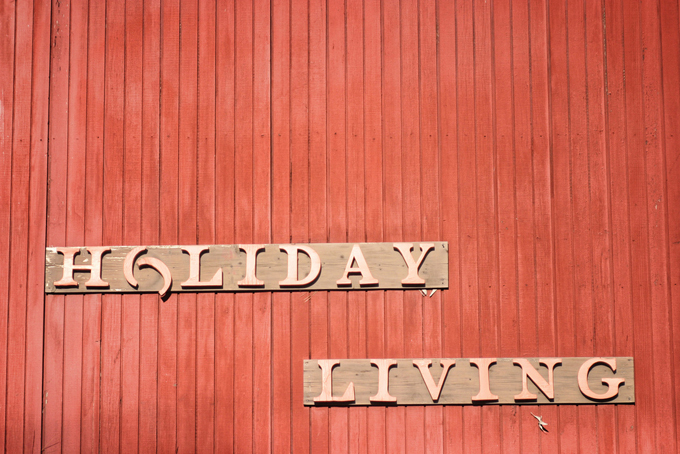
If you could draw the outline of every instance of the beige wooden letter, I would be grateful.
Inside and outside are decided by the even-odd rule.
[[[616,372],[616,358],[609,358],[596,357],[590,359],[583,363],[578,373],[578,383],[580,391],[587,397],[594,400],[605,400],[613,398],[618,395],[619,386],[625,383],[625,378],[602,378],[602,382],[608,385],[608,391],[601,394],[594,393],[590,388],[588,382],[588,375],[591,368],[597,364],[604,364],[610,367],[613,372]]]
[[[548,383],[544,379],[536,369],[531,365],[527,359],[523,358],[517,358],[512,361],[516,365],[520,365],[522,369],[522,384],[523,388],[522,392],[514,397],[514,400],[537,400],[537,395],[533,394],[528,391],[528,384],[527,377],[531,379],[532,381],[548,399],[554,400],[554,366],[561,363],[561,358],[539,359],[539,363],[542,364],[548,368]]]
[[[498,396],[493,394],[490,392],[489,373],[489,369],[492,364],[496,363],[496,358],[471,358],[469,363],[476,365],[479,370],[479,376],[480,390],[478,394],[472,398],[472,402],[481,401],[494,401],[498,400]]]
[[[280,250],[285,251],[288,256],[288,274],[285,280],[279,282],[279,286],[284,287],[301,287],[307,285],[315,280],[319,276],[321,268],[321,261],[319,255],[311,247],[300,245],[280,245]],[[311,268],[309,274],[303,279],[298,281],[298,251],[301,251],[307,255],[308,255],[311,261]]]
[[[137,263],[140,269],[142,268],[149,267],[154,269],[161,274],[165,283],[159,291],[160,297],[165,298],[168,294],[172,285],[172,277],[171,273],[169,269],[165,263],[158,259],[154,257],[149,257],[145,256],[138,260]]]
[[[110,251],[110,247],[93,247],[85,248],[91,255],[92,265],[74,265],[74,256],[80,253],[80,248],[76,247],[65,247],[63,248],[56,248],[57,252],[63,254],[64,258],[63,273],[62,279],[54,282],[54,287],[65,287],[78,286],[78,284],[73,278],[74,271],[90,271],[90,278],[85,284],[86,287],[106,288],[110,285],[101,279],[101,261],[103,253]]]
[[[318,364],[322,371],[322,391],[320,395],[314,398],[314,402],[351,402],[355,400],[354,385],[351,381],[342,397],[333,397],[332,370],[333,368],[340,363],[340,360],[317,360]]]
[[[244,279],[237,282],[239,287],[264,287],[264,282],[256,278],[256,265],[257,253],[265,248],[265,245],[259,244],[240,244],[239,249],[246,252],[246,273]]]
[[[133,266],[136,259],[139,254],[146,251],[146,247],[142,246],[134,248],[127,254],[123,264],[123,268],[124,276],[129,284],[135,289],[139,286],[138,282],[134,276],[133,271]]]
[[[414,248],[413,243],[394,243],[394,249],[400,252],[408,268],[408,276],[400,282],[404,285],[424,285],[426,281],[419,276],[418,271],[424,259],[430,250],[434,249],[434,243],[423,243],[420,245],[421,253],[417,261],[414,261],[410,251]]]
[[[436,386],[429,367],[433,361],[424,359],[413,360],[413,364],[418,368],[430,394],[433,401],[436,402],[439,398],[441,391],[449,370],[455,363],[455,359],[444,359],[440,360],[443,370],[439,379],[439,382]]]
[[[221,268],[219,268],[213,277],[209,282],[204,282],[200,281],[200,257],[204,250],[208,250],[210,246],[183,246],[181,249],[189,254],[190,258],[190,266],[189,277],[187,281],[181,283],[182,288],[205,287],[222,287],[223,277],[223,273]]]
[[[352,283],[348,276],[350,273],[355,274],[361,274],[362,278],[359,282],[360,286],[367,285],[376,285],[380,282],[371,275],[368,265],[359,246],[356,243],[353,247],[344,272],[343,277],[336,281],[337,286],[351,285]],[[354,269],[353,265],[356,260],[358,267]]]
[[[378,387],[378,392],[368,400],[372,402],[395,402],[398,400],[389,394],[388,388],[389,384],[389,369],[398,363],[396,359],[372,359],[370,364],[377,365],[379,374]]]

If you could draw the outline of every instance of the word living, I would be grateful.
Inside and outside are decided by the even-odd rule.
[[[357,359],[339,360],[325,359],[305,361],[304,380],[304,405],[362,405],[507,404],[628,403],[634,402],[634,378],[632,357],[595,357],[590,358],[446,358],[437,360],[425,359]]]

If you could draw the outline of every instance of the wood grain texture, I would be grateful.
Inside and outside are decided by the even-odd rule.
[[[159,242],[159,185],[160,141],[159,134],[160,118],[159,111],[160,89],[160,1],[144,2],[143,11],[142,79],[141,180],[141,208],[145,215],[141,228],[140,241]],[[140,309],[139,396],[139,452],[154,451],[158,445],[157,437],[158,417],[158,384],[157,376],[159,360],[158,354],[159,332],[159,299],[157,295],[141,295]]]
[[[161,40],[160,85],[162,89],[160,95],[160,109],[159,142],[160,154],[159,171],[160,175],[159,202],[160,219],[165,220],[158,225],[160,244],[171,244],[178,239],[178,157],[179,153],[178,144],[179,66],[179,41],[180,19],[179,2],[170,2],[164,1],[161,5]],[[157,446],[158,451],[176,451],[178,439],[177,430],[177,345],[178,303],[176,295],[171,295],[169,299],[159,306],[158,341],[158,360],[157,391],[158,395]]]
[[[305,103],[307,99],[301,99],[301,92],[306,80],[296,80],[298,97],[291,94],[291,64],[292,54],[296,49],[291,46],[291,2],[277,2],[273,4],[272,31],[272,160],[274,164],[272,170],[272,186],[276,188],[279,195],[272,201],[272,239],[276,241],[289,239],[291,234],[292,161],[291,154],[293,149],[301,150],[304,145],[298,140],[295,148],[291,148],[291,134],[300,134],[300,125],[292,126],[291,121],[291,104],[294,98],[298,103]],[[292,356],[291,295],[283,293],[272,295],[272,336],[279,341],[272,346],[272,451],[279,453],[291,452],[294,432],[291,428],[292,413],[295,408],[292,404],[291,392],[289,385],[292,375]],[[309,421],[301,421],[297,427],[303,434],[309,430]],[[296,215],[304,219],[308,216],[298,211]],[[308,445],[308,435],[304,445],[297,444],[298,449]],[[297,166],[298,171],[305,171],[305,165]],[[306,299],[301,295],[295,295],[295,300]],[[305,71],[304,65],[299,65],[296,70]],[[303,115],[299,107],[295,110],[298,116]],[[296,34],[299,41],[303,41],[301,34]]]
[[[9,102],[11,114],[14,121],[6,145],[6,149],[12,149],[10,167],[7,181],[11,187],[9,201],[6,197],[4,201],[8,206],[11,214],[10,225],[5,227],[9,237],[9,244],[5,243],[8,251],[28,251],[30,212],[28,203],[29,197],[31,148],[31,102],[22,102],[22,98],[30,93],[32,71],[29,62],[20,57],[32,51],[32,35],[19,26],[13,38],[7,37],[14,45],[17,59],[9,66],[15,68],[19,76],[14,82],[13,100]],[[24,395],[23,391],[26,378],[26,350],[28,335],[26,327],[27,305],[25,301],[27,293],[26,276],[28,272],[28,257],[18,260],[11,260],[11,253],[6,258],[11,264],[8,268],[3,291],[4,336],[5,356],[2,375],[6,380],[6,394],[3,399],[4,419],[6,430],[4,436],[5,450],[20,451],[23,447]],[[30,18],[33,12],[30,5],[16,6],[15,20],[20,24]],[[12,88],[11,84],[3,88],[11,92]],[[10,30],[15,29],[13,25],[8,24]]]
[[[76,182],[83,180],[86,172],[86,127],[87,53],[87,2],[72,2],[70,14],[70,24],[73,31],[70,37],[70,68],[68,126],[69,132],[67,158],[68,165],[67,184],[67,221],[66,244],[75,244],[84,241],[85,201],[85,186]],[[64,365],[64,392],[63,416],[65,420],[76,420],[80,418],[82,403],[83,324],[84,300],[77,297],[68,297],[65,302]],[[82,429],[78,424],[68,427],[64,427],[62,438],[63,449],[77,451],[81,449]]]
[[[0,21],[3,31],[3,38],[0,44],[0,64],[8,70],[2,72],[0,76],[0,102],[2,107],[0,111],[0,145],[5,152],[0,155],[0,171],[4,181],[10,181],[10,184],[3,185],[0,189],[0,206],[9,207],[11,199],[11,187],[13,140],[13,127],[14,119],[13,112],[14,100],[15,28],[16,22],[15,3],[2,2],[0,6]],[[10,256],[11,218],[11,210],[3,209],[0,216],[1,228],[0,243],[3,261],[8,261]],[[9,267],[1,267],[0,272],[0,310],[1,314],[7,314],[9,309]],[[8,321],[6,315],[0,323],[0,351],[7,352],[8,348]],[[0,357],[0,385],[5,391],[7,386],[7,355],[3,353]],[[6,403],[6,393],[0,393],[0,406],[5,409]],[[0,443],[5,446],[6,433],[4,429],[0,435]],[[3,428],[7,425],[4,412],[0,418]]]
[[[125,102],[124,139],[125,146],[124,157],[124,184],[122,195],[124,201],[123,212],[123,240],[125,244],[141,240],[142,218],[143,173],[142,162],[143,158],[142,147],[143,107],[142,103],[143,53],[143,29],[143,4],[125,4]],[[141,295],[127,295],[122,297],[121,332],[121,451],[133,451],[139,448],[140,441],[140,362],[142,348],[141,341]]]
[[[234,239],[234,201],[235,181],[233,169],[235,158],[235,113],[234,109],[235,95],[234,86],[235,12],[234,5],[226,5],[216,10],[216,53],[215,62],[216,68],[215,121],[216,125],[215,150],[215,218],[221,220],[215,224],[215,240],[225,242]],[[220,294],[215,296],[215,445],[215,451],[233,451],[234,427],[234,312],[234,295]]]
[[[85,239],[92,244],[101,245],[103,241],[103,198],[104,176],[103,160],[104,150],[104,119],[105,105],[104,101],[106,25],[106,5],[102,2],[96,2],[88,7],[88,62],[86,172],[89,177],[86,187],[85,224]],[[100,444],[101,374],[101,319],[102,299],[101,295],[89,295],[84,298],[83,307],[83,354],[81,404],[81,451],[86,452],[98,452]]]
[[[81,0],[2,2],[0,6],[0,171],[5,183],[0,192],[0,356],[0,444],[8,452],[250,451],[305,452],[676,452],[680,406],[677,292],[680,259],[678,130],[680,16],[677,0],[576,2],[563,1],[305,0],[224,2],[209,0],[122,2]],[[447,287],[423,297],[418,290],[334,291],[310,287],[297,292],[189,293],[163,300],[153,292],[141,295],[45,294],[45,247],[120,245],[358,243],[428,240],[448,243]],[[529,405],[335,408],[303,406],[303,360],[333,357],[564,357],[593,355],[635,358],[635,405]],[[540,433],[531,412],[547,420],[549,433]],[[139,279],[157,279],[153,269],[134,270]]]

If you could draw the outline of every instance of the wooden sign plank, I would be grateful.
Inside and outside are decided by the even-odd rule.
[[[413,359],[380,360],[396,363],[389,369],[386,387],[388,394],[395,398],[394,402],[370,400],[379,393],[380,383],[379,368],[368,359],[354,359],[330,360],[339,363],[332,370],[331,381],[333,402],[319,398],[323,391],[323,375],[319,360],[305,360],[304,365],[304,405],[450,405],[495,404],[620,404],[635,403],[633,357],[594,358],[564,357],[554,366],[553,399],[549,399],[534,383],[530,377],[527,381],[527,391],[537,397],[523,400],[515,398],[523,392],[523,370],[521,366],[513,363],[513,358],[496,358],[488,369],[489,391],[494,398],[473,401],[480,393],[480,368],[472,364],[469,358],[457,358],[448,371],[438,399],[433,399],[419,367],[415,366]],[[429,370],[432,386],[438,386],[444,368],[440,365],[445,359],[433,359]],[[548,385],[549,373],[547,367],[538,363],[546,359],[526,358]],[[611,388],[602,380],[623,379],[621,384],[612,384],[612,389],[618,385],[618,393],[612,398],[600,399]],[[615,360],[615,372],[606,363],[598,362],[590,366],[588,362],[595,359]],[[354,400],[340,401],[352,382]],[[581,369],[587,372],[587,387],[579,384],[578,376]],[[591,398],[586,395],[588,391],[597,398]]]
[[[221,292],[347,290],[436,289],[448,288],[448,242],[431,242],[427,243],[408,243],[413,246],[409,266],[395,244],[404,243],[327,243],[296,245],[310,249],[319,256],[320,268],[316,279],[302,285],[279,285],[289,277],[289,255],[283,248],[291,245],[277,245],[152,246],[142,249],[131,246],[112,247],[101,255],[101,283],[87,267],[97,263],[94,248],[80,248],[73,256],[73,285],[59,285],[70,273],[64,273],[65,248],[46,247],[45,293],[127,293],[160,292],[168,279],[162,276],[163,266],[167,267],[167,272],[172,278],[169,292]],[[297,254],[297,275],[292,279],[302,281],[310,272],[314,274],[310,255],[300,250]],[[194,272],[193,284],[189,285],[192,270],[190,248],[202,251],[199,262],[192,267],[200,268],[200,273]],[[124,261],[132,255],[132,276],[139,286],[134,287],[124,273]],[[255,271],[246,284],[249,261],[247,249],[255,262]],[[415,279],[424,283],[404,283],[409,278],[414,279],[412,269],[420,263]],[[421,245],[433,245],[425,255],[421,258]],[[218,270],[222,270],[221,285],[214,284]],[[345,284],[339,283],[346,275]],[[354,270],[346,274],[347,267]],[[359,269],[369,272],[359,273]],[[362,256],[365,261],[362,267]]]

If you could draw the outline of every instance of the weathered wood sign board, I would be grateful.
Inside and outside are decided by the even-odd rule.
[[[570,358],[513,358],[413,359],[381,359],[305,360],[304,365],[304,404],[308,406],[319,405],[380,405],[553,404],[614,404],[635,403],[633,357],[601,358]]]
[[[164,295],[170,292],[185,292],[327,290],[443,289],[448,287],[448,244],[444,242],[415,243],[277,244],[262,245],[144,246],[46,248],[45,292],[50,293],[69,293],[158,292]]]

